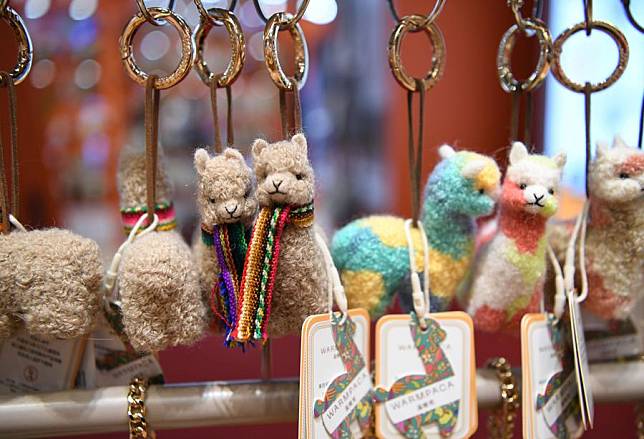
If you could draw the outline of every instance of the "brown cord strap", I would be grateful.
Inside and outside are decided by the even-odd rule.
[[[521,97],[525,94],[525,112],[523,122],[523,137],[522,142],[527,145],[531,145],[531,129],[533,109],[533,91],[527,91],[517,90],[511,93],[512,100],[511,107],[510,139],[510,143],[521,140],[519,137],[519,133],[521,104]]]
[[[421,180],[423,155],[423,142],[425,103],[426,86],[424,81],[416,78],[416,89],[419,94],[419,117],[417,143],[414,148],[413,123],[413,96],[415,92],[408,90],[407,96],[408,118],[408,158],[410,174],[412,200],[412,213],[413,225],[419,220],[420,208]]]
[[[584,90],[585,122],[585,187],[586,197],[590,199],[589,178],[589,172],[591,157],[591,141],[590,137],[591,133],[591,102],[592,86],[590,82],[585,82]]]
[[[145,86],[145,104],[144,113],[145,125],[146,147],[146,187],[148,224],[152,222],[156,204],[156,184],[157,172],[158,150],[159,99],[159,90],[155,85],[157,78],[155,75],[151,75],[146,79]]]
[[[280,111],[282,135],[284,139],[288,139],[292,135],[303,131],[301,100],[299,90],[296,86],[293,90],[286,90],[282,88],[279,88],[279,95]]]
[[[218,115],[217,92],[219,88],[218,85],[220,75],[215,76],[209,83],[210,92],[212,113],[213,117],[214,135],[214,143],[213,148],[216,153],[221,153],[223,150],[220,131],[220,127]],[[227,146],[229,147],[234,144],[234,136],[232,118],[232,94],[230,85],[225,87],[226,92],[227,110]]]
[[[11,183],[12,185],[11,206],[9,196],[9,187],[5,173],[4,160],[4,143],[0,137],[0,189],[1,231],[8,234],[10,230],[9,215],[12,214],[17,216],[19,204],[19,175],[17,141],[17,125],[16,106],[17,108],[14,80],[9,73],[2,71],[0,74],[0,86],[7,88],[9,107],[10,137],[9,139],[10,149]]]

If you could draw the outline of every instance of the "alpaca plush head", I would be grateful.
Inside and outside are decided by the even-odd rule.
[[[303,206],[313,201],[314,191],[314,174],[307,155],[307,142],[304,134],[297,134],[290,139],[270,144],[262,139],[257,139],[252,146],[252,151],[257,181],[257,198],[261,206],[267,206],[288,204],[298,206]]]
[[[566,162],[566,153],[561,153],[551,158],[542,155],[530,154],[524,144],[520,142],[514,142],[509,155],[509,164],[504,182],[500,203],[503,208],[524,212],[545,217],[551,217],[558,209],[558,190],[563,168]]]
[[[456,152],[450,145],[443,145],[438,149],[442,160],[436,167],[430,176],[427,184],[425,198],[431,197],[437,201],[449,211],[473,217],[483,216],[491,213],[494,207],[495,200],[499,193],[500,171],[494,160],[481,154],[467,151]]]
[[[606,144],[598,143],[596,157],[591,166],[589,174],[591,194],[607,204],[615,204],[630,203],[634,201],[644,199],[644,151],[627,146],[620,137],[615,137],[611,148]]]
[[[253,191],[252,173],[240,152],[232,148],[227,148],[220,154],[211,158],[205,149],[198,149],[194,156],[194,162],[198,177],[197,191],[198,190],[197,202],[202,222],[210,226],[218,224],[239,222],[250,223],[257,211],[257,203]]]

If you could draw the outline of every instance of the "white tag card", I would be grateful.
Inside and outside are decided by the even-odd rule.
[[[583,432],[580,407],[577,392],[577,387],[573,364],[572,352],[566,352],[561,343],[565,342],[564,337],[571,337],[566,333],[557,333],[553,335],[545,314],[526,314],[522,320],[521,328],[523,437],[527,439],[555,439],[559,437],[578,438]],[[568,366],[564,367],[561,355],[569,355]],[[567,330],[567,322],[562,322],[561,330]]]
[[[574,291],[570,290],[567,294],[567,300],[569,308],[570,322],[572,336],[573,352],[575,360],[575,370],[578,388],[583,423],[585,429],[592,429],[593,425],[594,409],[594,402],[590,386],[589,367],[580,307],[576,299],[577,297]]]
[[[478,424],[473,330],[472,319],[464,312],[431,313],[426,321],[429,327],[423,332],[410,315],[387,315],[379,320],[376,329],[376,396],[379,401],[376,406],[376,434],[382,438],[399,438],[416,437],[414,431],[420,429],[427,438],[440,438],[442,433],[452,438],[468,438],[475,432]]]
[[[331,322],[329,313],[309,316],[303,324],[301,343],[299,422],[299,438],[332,438],[332,433],[339,435],[341,431],[349,430],[352,437],[357,438],[362,437],[364,431],[368,429],[373,407],[373,390],[369,368],[369,344],[370,322],[368,314],[364,309],[353,309],[348,311],[348,316],[345,321],[338,312],[334,316],[334,326]],[[335,322],[339,325],[335,327],[336,340],[334,333]]]

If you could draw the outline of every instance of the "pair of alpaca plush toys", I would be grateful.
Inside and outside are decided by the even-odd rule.
[[[539,311],[545,286],[550,283],[546,255],[548,241],[562,261],[571,231],[571,224],[549,222],[558,209],[559,184],[566,159],[564,154],[549,157],[529,153],[522,143],[514,142],[509,155],[509,165],[501,188],[499,169],[493,159],[467,151],[456,152],[446,144],[440,148],[441,161],[429,177],[424,194],[421,222],[428,240],[432,311],[446,311],[456,297],[464,309],[472,315],[476,328],[490,332],[503,331],[516,333],[524,313]],[[591,194],[586,243],[586,265],[589,281],[589,295],[582,306],[604,319],[627,319],[636,302],[644,295],[644,153],[616,138],[611,148],[600,143],[589,173]],[[403,219],[389,216],[371,216],[353,221],[335,234],[331,250],[351,307],[365,307],[374,318],[382,314],[397,294],[403,308],[411,309],[411,293],[408,252]],[[413,238],[417,261],[422,261],[421,234],[416,230]],[[498,204],[496,219],[485,222],[483,217],[493,213],[496,200]],[[420,273],[423,269],[420,265],[414,268]]]

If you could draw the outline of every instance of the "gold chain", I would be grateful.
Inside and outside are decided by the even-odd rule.
[[[149,428],[146,419],[145,397],[148,386],[147,379],[136,377],[130,382],[127,400],[128,402],[129,435],[130,439],[146,439],[148,438],[155,439],[156,436],[153,430]]]
[[[514,431],[514,425],[519,404],[519,394],[517,384],[509,362],[504,357],[498,357],[491,360],[488,364],[489,368],[495,370],[498,379],[500,384],[502,403],[501,407],[493,412],[488,419],[488,431],[489,437],[496,439],[512,439]]]

